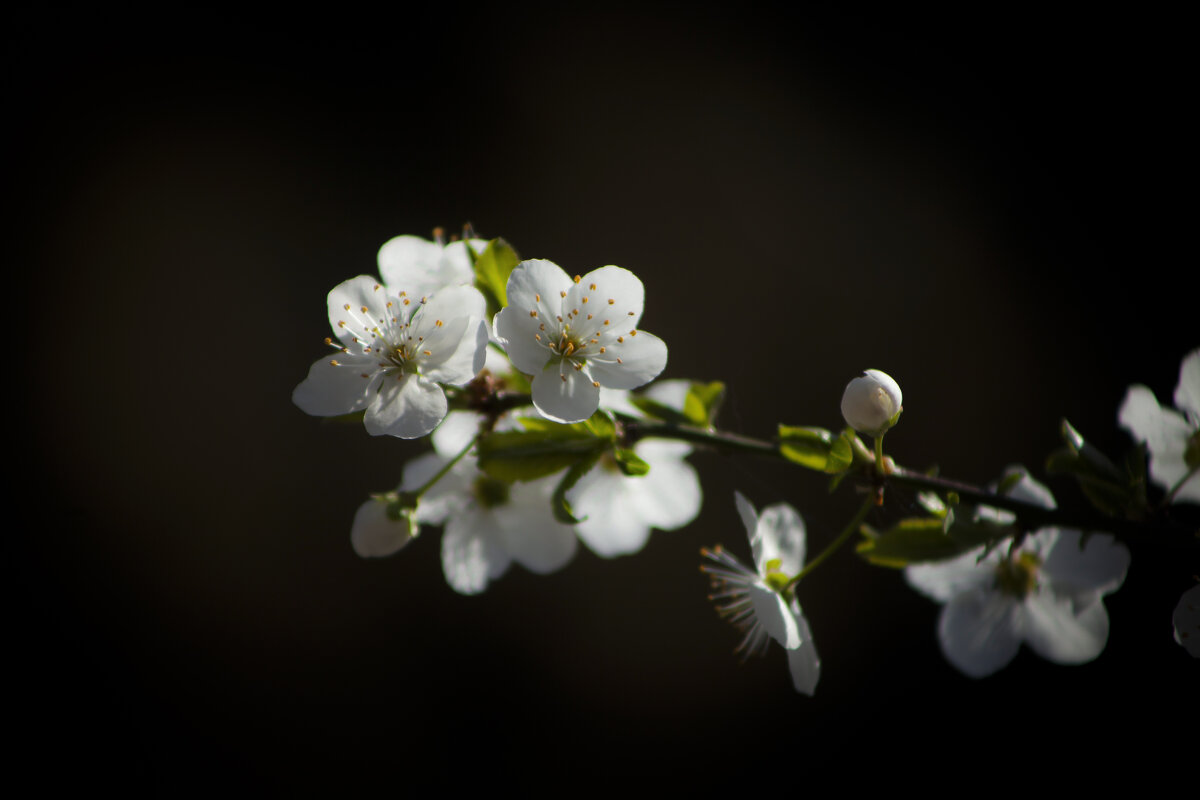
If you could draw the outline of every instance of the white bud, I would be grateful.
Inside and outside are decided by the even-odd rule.
[[[853,379],[847,386],[841,402],[841,411],[847,423],[857,431],[874,436],[880,436],[893,425],[902,408],[902,392],[895,380],[882,371],[871,369],[865,371],[863,376]]]

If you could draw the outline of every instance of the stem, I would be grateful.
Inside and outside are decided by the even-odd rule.
[[[476,434],[468,444],[442,467],[433,477],[422,486],[412,493],[418,499],[428,490],[444,477],[476,444],[481,434]]]
[[[884,433],[880,433],[879,435],[874,437],[875,470],[877,475],[882,478],[886,475],[883,447],[883,443]]]
[[[830,544],[826,546],[824,550],[808,563],[797,575],[790,579],[784,590],[789,591],[803,578],[811,572],[847,541],[860,526],[875,503],[873,495],[866,499],[854,517]]]

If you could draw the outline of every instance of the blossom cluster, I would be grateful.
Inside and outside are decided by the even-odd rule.
[[[495,266],[495,245],[472,237],[448,243],[401,235],[387,242],[378,253],[379,278],[362,274],[334,287],[327,300],[333,354],[317,360],[293,394],[293,402],[309,415],[338,416],[362,412],[367,433],[413,439],[430,436],[434,450],[405,464],[397,490],[376,495],[356,511],[351,533],[352,548],[362,557],[385,557],[399,551],[426,525],[443,525],[442,562],[448,584],[465,595],[481,592],[515,562],[535,573],[549,573],[565,565],[575,554],[578,538],[601,557],[639,552],[653,528],[671,530],[687,525],[698,513],[702,496],[695,470],[684,460],[692,449],[683,443],[644,441],[627,448],[645,469],[623,472],[613,452],[598,447],[562,497],[575,516],[554,513],[555,494],[568,470],[560,468],[539,476],[498,476],[481,467],[475,445],[479,431],[519,432],[539,418],[566,426],[584,423],[597,414],[641,415],[626,395],[656,378],[666,366],[667,350],[662,340],[638,328],[644,305],[643,283],[628,270],[610,265],[573,278],[549,260],[529,260],[507,265],[503,306],[489,320],[488,301],[481,289],[480,262]],[[497,414],[470,408],[469,383],[528,385],[529,403]],[[681,407],[688,382],[668,381],[651,386],[644,394],[658,403]]]

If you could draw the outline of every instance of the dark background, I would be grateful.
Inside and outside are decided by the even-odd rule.
[[[158,791],[213,784],[276,789],[377,781],[397,791],[429,781],[580,788],[657,773],[682,783],[748,779],[800,789],[805,771],[852,761],[868,776],[1053,753],[1077,761],[1111,746],[1109,769],[1141,770],[1136,748],[1150,747],[1159,763],[1183,754],[1185,698],[1194,696],[1198,667],[1171,639],[1171,611],[1197,568],[1194,551],[1139,546],[1124,589],[1107,600],[1113,626],[1107,651],[1092,665],[1065,669],[1023,651],[1003,673],[972,682],[943,662],[935,639],[936,606],[907,589],[900,574],[865,568],[848,550],[806,580],[801,598],[824,662],[816,698],[795,695],[779,648],[741,667],[730,652],[738,638],[706,601],[697,549],[720,542],[748,556],[731,497],[740,488],[759,506],[787,499],[806,517],[812,553],[836,534],[857,503],[848,487],[829,498],[822,478],[766,462],[696,454],[706,494],[702,518],[683,530],[656,534],[641,555],[606,562],[586,552],[549,578],[514,569],[478,598],[459,597],[442,580],[436,530],[391,559],[364,563],[349,548],[349,520],[367,493],[393,487],[403,462],[426,448],[305,416],[289,400],[328,334],[323,297],[339,281],[374,270],[376,249],[391,236],[464,223],[577,273],[612,263],[634,270],[647,286],[645,326],[671,347],[666,376],[727,381],[724,427],[766,438],[778,422],[838,427],[841,387],[864,367],[884,368],[903,385],[906,412],[888,447],[904,463],[983,483],[1014,462],[1040,470],[1063,416],[1113,454],[1128,446],[1115,417],[1127,384],[1142,381],[1169,400],[1183,353],[1199,344],[1190,189],[1196,182],[1189,47],[1181,26],[1168,18],[1074,19],[976,13],[970,17],[810,16],[766,3],[740,6],[430,8],[395,17],[253,18],[196,10],[168,19],[6,11],[8,273],[16,280],[10,497],[10,661],[20,759],[54,781],[114,779]],[[1080,503],[1070,484],[1050,483],[1064,506]]]

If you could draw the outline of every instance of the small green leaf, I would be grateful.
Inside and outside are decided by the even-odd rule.
[[[778,434],[780,441],[780,451],[785,458],[804,467],[819,471],[825,471],[836,438],[828,430],[812,427],[787,426],[781,424],[778,428]]]
[[[686,418],[694,425],[705,428],[711,428],[725,396],[725,386],[723,382],[715,381],[708,383],[693,382],[685,398],[683,412]]]
[[[509,276],[520,260],[515,250],[502,239],[498,238],[490,241],[483,253],[474,256],[474,265],[476,280],[476,287],[483,293],[488,304],[489,315],[494,314],[507,305],[506,287]]]
[[[616,434],[616,428],[610,412],[603,409],[598,409],[590,418],[583,423],[587,430],[592,433],[595,437],[612,441]]]
[[[677,425],[692,425],[691,419],[678,410],[645,396],[639,395],[630,395],[630,402],[649,417]]]
[[[857,546],[856,551],[872,564],[885,567],[902,568],[910,564],[949,559],[964,552],[957,543],[945,533],[942,520],[934,518],[911,518],[902,520],[882,534],[865,537]]]
[[[622,473],[628,476],[642,476],[648,474],[651,466],[635,453],[632,449],[624,448],[616,448],[613,452],[614,459],[618,467]]]
[[[847,427],[842,432],[838,439],[834,442],[825,471],[833,473],[841,472],[847,469],[854,463],[855,443],[859,443],[856,432],[851,428]]]

